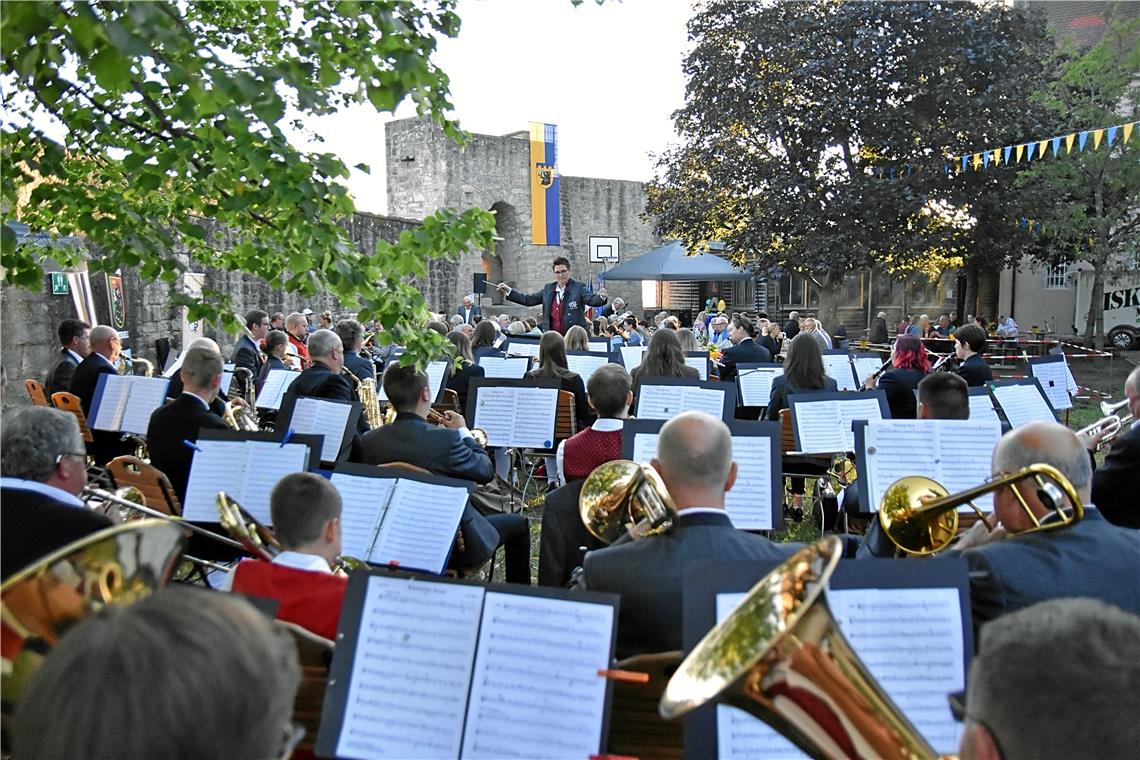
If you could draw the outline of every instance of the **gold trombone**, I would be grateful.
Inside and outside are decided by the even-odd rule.
[[[619,544],[668,531],[677,520],[677,510],[661,478],[653,467],[627,460],[615,460],[601,465],[594,469],[583,484],[579,499],[579,511],[584,527],[599,540],[607,544]]]
[[[924,476],[909,476],[894,482],[885,492],[879,510],[880,525],[890,541],[905,553],[915,555],[928,555],[946,548],[957,534],[959,505],[972,507],[991,532],[995,527],[973,502],[976,498],[1008,486],[1035,526],[1026,532],[1067,527],[1083,519],[1083,505],[1071,482],[1057,469],[1047,464],[1037,463],[1008,474],[993,478],[978,486],[950,495],[940,483]],[[1034,481],[1039,498],[1058,519],[1042,522],[1035,514],[1016,485],[1030,478]],[[1072,513],[1066,512],[1066,501],[1072,505]]]
[[[92,509],[99,509],[93,502],[102,502],[106,505],[112,505],[117,508],[119,520],[127,520],[127,513],[132,512],[169,522],[190,531],[227,545],[244,551],[245,547],[240,543],[224,536],[149,507],[145,506],[145,499],[137,488],[127,487],[111,492],[91,486],[86,486],[78,497]],[[190,561],[212,566],[208,561],[187,557]]]

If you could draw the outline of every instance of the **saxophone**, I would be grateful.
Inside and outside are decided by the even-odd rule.
[[[366,421],[371,430],[379,427],[385,422],[381,413],[375,378],[360,379],[346,367],[342,367],[341,373],[346,377],[353,386],[356,394],[361,402]]]

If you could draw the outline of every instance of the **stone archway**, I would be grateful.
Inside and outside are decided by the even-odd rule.
[[[492,305],[500,305],[505,301],[494,287],[498,282],[505,282],[513,286],[517,284],[520,278],[520,234],[518,216],[515,207],[508,203],[500,201],[493,204],[490,210],[496,213],[495,245],[493,254],[490,250],[483,251],[482,266],[488,282],[488,294],[491,298]]]

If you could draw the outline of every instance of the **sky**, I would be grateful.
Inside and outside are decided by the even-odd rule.
[[[526,130],[531,120],[556,124],[559,131],[559,171],[562,175],[645,181],[653,175],[652,153],[659,153],[677,141],[670,114],[683,105],[685,84],[681,68],[687,45],[686,23],[692,14],[691,0],[609,0],[601,5],[589,0],[574,8],[569,0],[460,0],[457,11],[463,22],[458,38],[441,40],[434,62],[450,76],[452,101],[461,126],[470,132],[497,135]],[[371,167],[370,175],[354,170],[348,184],[359,211],[386,212],[383,122],[415,115],[414,107],[405,102],[393,115],[381,115],[369,106],[359,106],[309,122],[308,126],[325,139],[322,149],[337,153],[349,167],[362,162]]]

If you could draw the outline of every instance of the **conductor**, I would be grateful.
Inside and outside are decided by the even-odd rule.
[[[543,305],[543,331],[552,330],[564,335],[569,328],[576,325],[587,329],[585,314],[585,306],[604,306],[607,302],[606,290],[602,288],[595,294],[588,293],[585,284],[570,278],[570,264],[567,258],[559,256],[553,260],[553,271],[557,281],[545,285],[540,293],[526,294],[515,291],[505,283],[499,283],[497,289],[508,300],[526,306]]]

